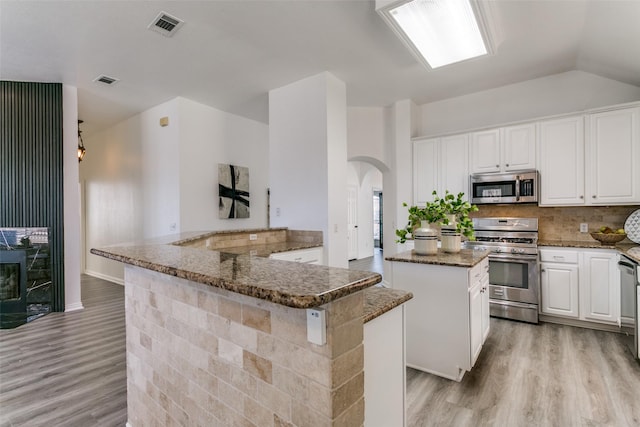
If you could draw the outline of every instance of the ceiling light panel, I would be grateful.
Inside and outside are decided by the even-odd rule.
[[[429,66],[435,68],[487,54],[491,51],[486,45],[473,8],[469,0],[412,0],[408,1],[392,2],[384,1],[385,5],[377,10],[415,55]]]

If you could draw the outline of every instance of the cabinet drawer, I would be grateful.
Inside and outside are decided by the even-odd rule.
[[[317,264],[323,264],[323,251],[322,247],[307,249],[290,251],[271,254],[269,258],[279,260],[289,261],[302,263]]]
[[[540,249],[540,262],[546,262],[565,263],[578,264],[578,252],[571,250],[556,250]]]
[[[469,270],[469,287],[470,289],[479,284],[482,284],[484,281],[488,281],[488,258],[486,258]]]

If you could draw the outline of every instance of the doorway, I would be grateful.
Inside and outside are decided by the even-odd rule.
[[[378,190],[374,190],[373,195],[373,226],[374,248],[383,249],[383,195],[382,191]]]

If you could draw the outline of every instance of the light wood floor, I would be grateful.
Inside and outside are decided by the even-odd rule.
[[[533,325],[491,318],[491,332],[474,369],[458,383],[409,369],[407,398],[409,427],[429,426],[640,426],[640,366],[626,350],[617,334],[549,324]],[[126,389],[124,299],[122,286],[85,276],[82,281],[84,310],[70,313],[53,313],[15,330],[0,330],[0,426],[124,426],[126,422]]]
[[[30,323],[11,330],[0,330],[0,426],[124,426],[126,422],[126,373],[125,348],[124,287],[87,276],[82,277],[82,298],[85,309],[77,312],[61,313],[51,313]]]

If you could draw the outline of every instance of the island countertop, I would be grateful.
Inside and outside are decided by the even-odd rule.
[[[431,255],[417,255],[414,250],[399,253],[385,258],[388,261],[438,265],[464,267],[470,268],[477,264],[489,255],[490,251],[486,250],[462,249],[457,253],[448,253],[439,248],[437,254]]]
[[[126,245],[95,249],[91,249],[91,253],[121,262],[219,288],[269,301],[294,308],[309,308],[319,306],[374,285],[382,280],[381,275],[375,273],[269,259],[166,244]]]

